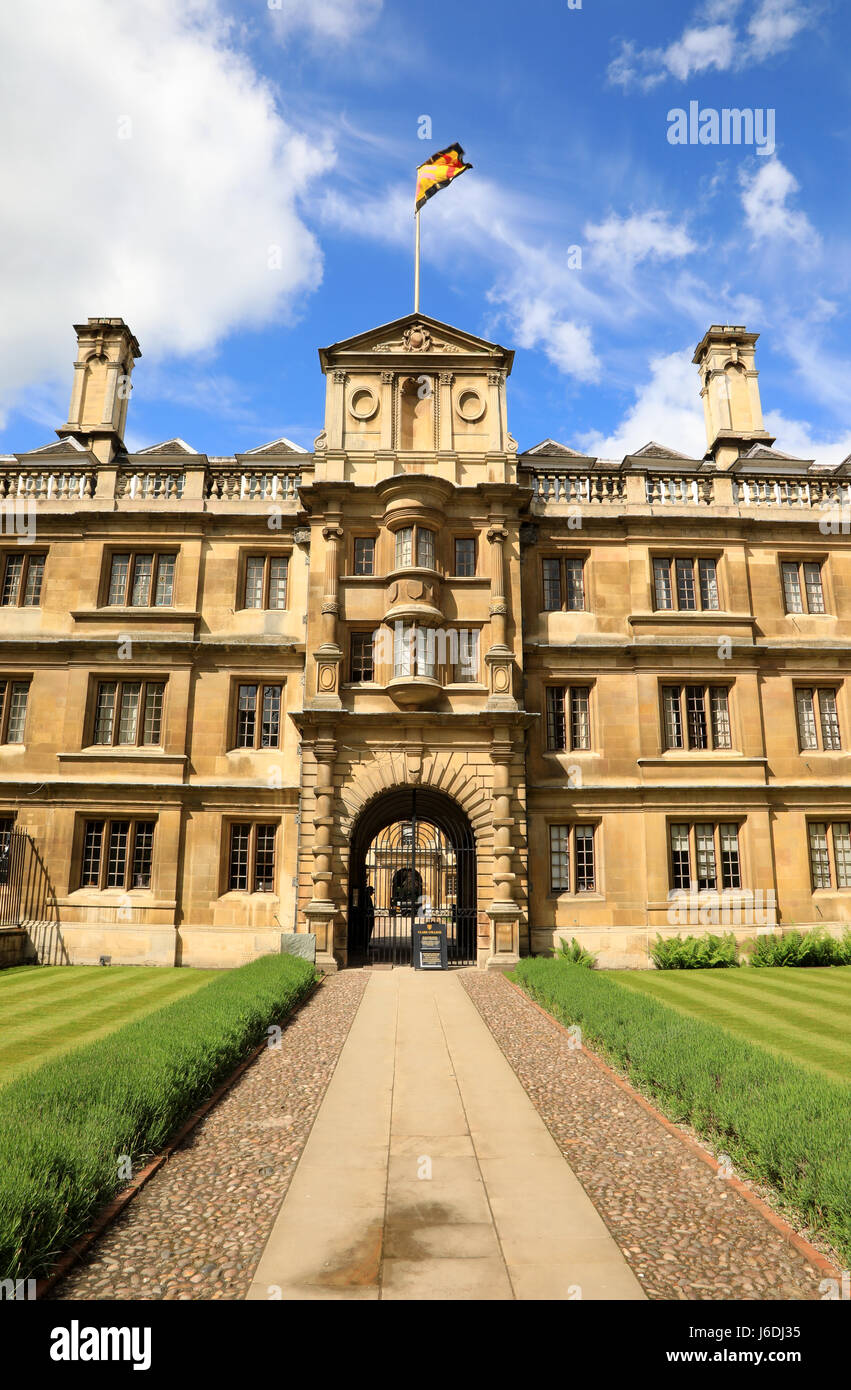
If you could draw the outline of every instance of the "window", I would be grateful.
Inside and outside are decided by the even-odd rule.
[[[435,533],[425,527],[402,527],[396,534],[396,555],[395,564],[396,568],[404,568],[414,566],[435,569]]]
[[[355,682],[374,682],[374,632],[355,631],[351,633],[350,660],[350,681]]]
[[[8,884],[10,877],[13,842],[12,836],[15,826],[14,817],[0,817],[0,885]]]
[[[739,825],[735,823],[672,823],[669,828],[672,882],[673,889],[736,889],[741,887],[739,840]]]
[[[556,611],[564,609],[568,611],[585,611],[584,562],[582,557],[569,556],[561,558],[546,558],[542,560],[543,604],[544,611]]]
[[[394,630],[394,677],[426,676],[434,679],[436,664],[436,641],[434,631],[415,624],[396,623]]]
[[[167,607],[173,605],[174,578],[176,553],[136,552],[118,552],[111,556],[107,606],[140,607]]]
[[[716,560],[711,558],[653,557],[654,609],[658,611],[707,611],[718,610],[720,606],[718,593]]]
[[[249,683],[239,685],[237,689],[236,716],[233,746],[238,749],[244,748],[267,749],[280,747],[280,726],[282,695],[282,684]]]
[[[457,643],[456,654],[450,653],[453,658],[451,662],[451,680],[456,683],[475,683],[479,677],[479,647],[480,633],[478,629],[460,629],[451,634]]]
[[[796,687],[795,694],[799,742],[801,751],[818,750],[841,750],[841,741],[837,710],[837,688],[814,688]]]
[[[590,699],[590,686],[548,686],[546,690],[547,714],[547,750],[552,751],[571,751],[591,748],[589,707]]]
[[[473,577],[476,572],[476,540],[472,537],[460,537],[455,539],[454,546],[454,575],[461,577]]]
[[[0,678],[0,743],[13,744],[23,744],[24,734],[29,687],[29,681],[12,680]]]
[[[691,751],[713,749],[731,749],[731,728],[728,703],[728,686],[685,685],[685,686],[662,686],[664,738],[665,750],[687,749]]]
[[[550,876],[552,892],[571,892],[571,859],[573,891],[577,893],[594,891],[596,887],[594,848],[594,827],[590,825],[550,825]]]
[[[3,568],[2,588],[0,588],[0,606],[17,606],[36,607],[40,605],[46,555],[37,553],[12,552],[6,555]]]
[[[282,555],[270,555],[250,555],[246,557],[243,602],[243,608],[250,609],[280,610],[286,608],[287,594],[288,556]]]
[[[165,681],[108,681],[97,683],[92,744],[106,746],[139,746],[158,745],[162,743],[162,721],[165,686]]]
[[[152,854],[155,820],[119,820],[97,819],[84,822],[80,886],[101,889],[148,889],[151,885]]]
[[[809,822],[808,829],[812,880],[813,889],[829,889],[835,884],[837,888],[851,888],[851,821],[838,821],[831,823]]]
[[[825,613],[821,562],[784,561],[781,565],[785,611],[789,614],[807,613],[814,614],[821,614]]]
[[[275,892],[275,868],[276,824],[235,823],[230,826],[228,878],[228,891]]]
[[[354,574],[369,576],[374,575],[375,545],[375,537],[354,537]]]

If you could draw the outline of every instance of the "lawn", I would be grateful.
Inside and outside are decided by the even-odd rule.
[[[648,995],[681,1012],[714,1024],[837,1080],[851,1081],[851,1034],[847,1025],[851,1012],[851,966],[819,968],[778,968],[675,971],[605,972],[621,984]]]
[[[60,966],[23,966],[0,972],[0,1086],[66,1051],[101,1037],[208,984],[218,972],[175,968]]]

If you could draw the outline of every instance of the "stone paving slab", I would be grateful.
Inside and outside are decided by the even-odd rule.
[[[709,1299],[819,1300],[822,1275],[759,1211],[715,1174],[711,1167],[626,1093],[588,1056],[569,1046],[566,1033],[531,1004],[498,973],[464,971],[460,979],[547,1128],[624,1253],[649,1298],[673,1300]],[[514,1230],[506,1230],[503,1246],[506,1258],[521,1259],[524,1251],[540,1258],[547,1244],[536,1241],[524,1222],[535,1190],[527,1183],[514,1204]],[[529,1263],[527,1276],[517,1284],[518,1297],[545,1297]]]
[[[252,1300],[338,1298],[397,1300],[512,1300],[518,1298],[585,1298],[643,1299],[643,1290],[460,984],[458,971],[432,974],[398,970],[373,974],[296,1172],[247,1294]]]
[[[367,977],[359,972],[345,972],[329,978],[283,1030],[280,1049],[265,1049],[221,1100],[90,1249],[87,1255],[47,1296],[59,1300],[111,1299],[144,1300],[242,1299],[292,1176],[366,986]],[[365,1149],[363,1162],[374,1161]]]

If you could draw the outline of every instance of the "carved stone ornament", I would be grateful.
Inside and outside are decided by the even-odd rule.
[[[430,351],[432,347],[432,339],[429,330],[420,324],[415,324],[408,327],[404,332],[403,339],[405,350],[415,352]]]

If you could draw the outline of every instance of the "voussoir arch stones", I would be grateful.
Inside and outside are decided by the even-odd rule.
[[[347,842],[357,819],[370,801],[388,791],[406,787],[429,787],[443,792],[457,802],[469,819],[478,841],[491,836],[493,812],[491,790],[471,770],[463,754],[414,755],[404,752],[394,752],[378,756],[369,763],[356,768],[350,780],[341,788],[340,797],[344,809],[340,821],[341,831]]]

